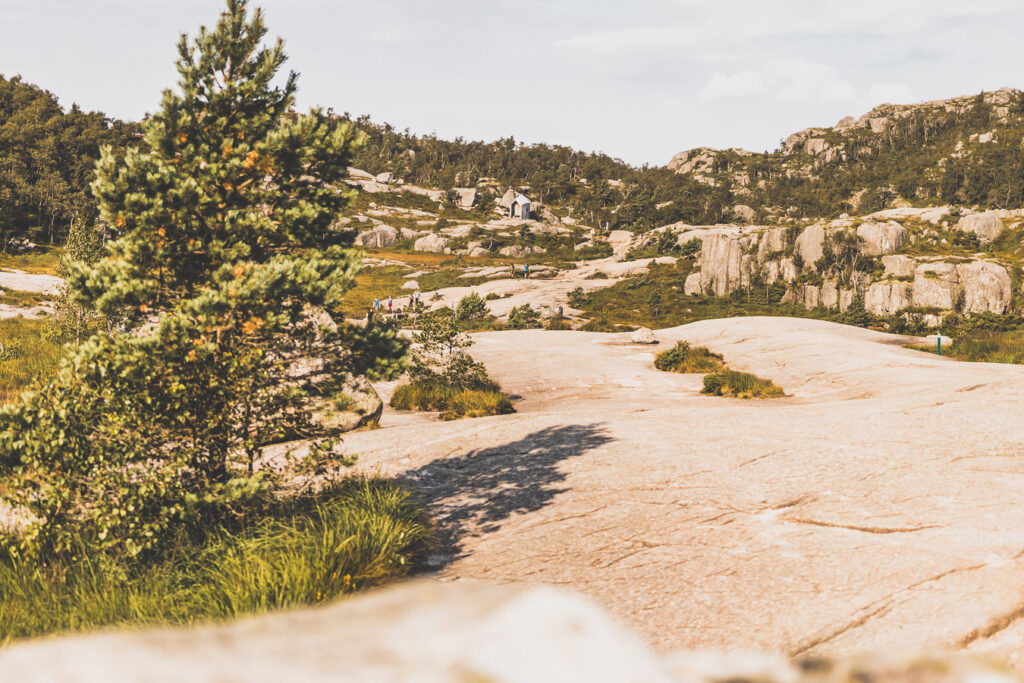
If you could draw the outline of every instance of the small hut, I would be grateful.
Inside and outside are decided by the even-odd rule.
[[[510,217],[515,218],[529,219],[531,216],[531,202],[524,194],[518,194],[515,198],[510,207]]]

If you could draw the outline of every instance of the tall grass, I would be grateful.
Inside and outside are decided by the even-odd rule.
[[[777,398],[785,396],[784,390],[769,380],[747,373],[725,368],[704,377],[704,385],[701,393],[738,398]]]
[[[464,417],[480,417],[514,413],[515,409],[509,397],[501,391],[499,386],[494,383],[474,389],[460,389],[426,379],[419,379],[397,387],[390,401],[391,407],[400,410],[407,410],[439,412],[442,420],[452,420]]]
[[[160,560],[139,568],[92,555],[77,563],[46,567],[11,560],[0,563],[0,641],[67,631],[82,631],[107,626],[138,626],[160,624],[186,624],[227,619],[241,615],[323,602],[406,575],[424,556],[432,542],[432,531],[423,513],[408,492],[387,480],[352,478],[317,496],[282,504],[275,513],[243,529],[216,529],[200,539],[182,539],[175,551]]]
[[[997,331],[979,330],[958,338],[948,351],[944,350],[944,354],[950,355],[958,360],[1015,364],[1024,364],[1024,331],[1001,332]]]
[[[724,361],[721,355],[714,353],[703,347],[692,347],[686,342],[680,341],[672,348],[657,355],[654,366],[659,370],[680,373],[705,373],[712,372],[724,366]]]
[[[45,320],[19,318],[0,320],[0,405],[12,401],[26,388],[37,380],[47,379],[54,371],[61,354],[61,347],[43,338],[43,332],[47,324]]]

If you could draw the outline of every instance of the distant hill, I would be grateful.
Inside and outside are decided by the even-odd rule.
[[[997,91],[912,105],[880,105],[858,119],[846,117],[831,128],[809,128],[790,135],[774,153],[754,153],[739,149],[717,150],[701,148],[676,154],[666,167],[684,176],[729,191],[737,203],[753,207],[759,220],[784,216],[827,217],[843,212],[866,214],[898,203],[974,205],[983,208],[1009,208],[1024,205],[1024,99],[1020,90],[1005,88]]]

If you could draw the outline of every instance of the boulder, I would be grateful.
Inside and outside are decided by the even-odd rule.
[[[912,306],[928,308],[932,307],[944,310],[953,310],[957,303],[961,290],[957,268],[954,264],[940,262],[919,265],[915,273],[915,277],[912,287]]]
[[[902,225],[894,221],[885,222],[866,222],[857,227],[857,234],[864,242],[864,253],[871,256],[875,256],[893,253],[905,245],[909,238],[909,231]]]
[[[887,316],[895,314],[911,305],[912,286],[908,283],[902,282],[878,282],[869,286],[865,292],[864,301],[866,310],[875,315]],[[850,298],[852,302],[852,291]]]
[[[819,224],[815,224],[807,227],[797,238],[795,247],[796,253],[800,254],[806,266],[813,266],[823,255],[823,248],[825,236],[825,232],[823,226]]]
[[[416,240],[414,244],[414,250],[423,252],[442,253],[448,248],[450,241],[446,238],[437,234],[430,234]]]
[[[976,234],[982,243],[990,242],[996,239],[1001,235],[1005,228],[996,211],[988,211],[986,212],[965,216],[960,219],[956,225],[956,229],[964,232],[968,232]]]
[[[702,277],[700,272],[695,272],[688,275],[684,284],[684,294],[688,296],[699,295],[703,294],[702,283]]]
[[[485,257],[490,255],[490,251],[485,248],[481,246],[477,246],[467,250],[467,255],[471,257]]]
[[[631,333],[630,338],[633,343],[640,344],[654,344],[658,343],[652,330],[645,327],[641,327]]]
[[[976,261],[956,267],[960,286],[963,291],[963,313],[989,312],[1002,314],[1006,312],[1012,297],[1012,280],[1006,268],[998,264],[984,261]]]
[[[384,225],[379,225],[372,229],[365,231],[359,233],[355,239],[355,244],[367,248],[384,248],[392,246],[399,240],[401,233],[396,229],[390,226]]]
[[[901,255],[887,255],[882,257],[881,261],[885,269],[884,274],[887,277],[910,277],[914,276],[916,267],[916,261],[909,257]]]
[[[741,204],[738,204],[732,207],[732,213],[735,218],[742,220],[748,223],[752,223],[756,218],[756,212],[749,206]]]
[[[383,172],[376,175],[374,178],[377,182],[382,184],[387,185],[391,184],[393,180],[393,172]]]
[[[417,280],[409,280],[402,284],[401,289],[406,290],[414,291],[420,289],[420,286]]]
[[[443,583],[424,579],[374,591],[313,609],[273,613],[222,624],[176,629],[123,630],[22,642],[0,651],[0,680],[33,683],[48,681],[101,681],[105,683],[205,681],[268,683],[280,681],[498,681],[509,683],[560,681],[671,683],[677,681],[660,658],[645,643],[592,602],[573,593],[544,586],[514,585],[493,586],[478,582]]]
[[[590,248],[594,246],[593,242],[589,240],[574,245],[574,251],[581,251],[585,249]]]
[[[457,201],[459,208],[467,210],[472,208],[475,205],[477,197],[477,188],[454,188],[458,198]]]
[[[446,236],[457,238],[462,238],[467,237],[472,233],[473,227],[472,225],[458,225],[453,227],[447,228],[442,231]]]

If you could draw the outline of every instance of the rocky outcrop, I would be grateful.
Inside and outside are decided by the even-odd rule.
[[[609,233],[607,240],[612,247],[616,258],[624,258],[631,246],[634,235],[630,231],[617,230]]]
[[[990,242],[998,238],[1006,228],[995,210],[981,213],[965,216],[960,219],[956,225],[956,229],[961,231],[976,234],[982,243]]]
[[[912,301],[914,306],[947,310],[953,310],[956,305],[960,291],[960,284],[956,265],[940,262],[918,265],[912,287]]]
[[[437,234],[430,234],[416,240],[414,244],[414,250],[417,251],[435,253],[444,253],[448,248],[450,243],[449,239]]]
[[[870,285],[867,289],[864,296],[864,302],[866,310],[875,315],[886,316],[895,314],[911,305],[912,288],[910,284],[905,282],[877,282]]]
[[[868,221],[857,227],[856,233],[863,241],[863,252],[870,256],[875,256],[891,254],[906,244],[909,238],[909,231],[902,225],[894,221],[880,222]]]
[[[700,260],[701,290],[720,296],[724,296],[738,289],[742,284],[743,246],[741,240],[725,235],[712,235],[703,239]]]
[[[958,267],[958,274],[963,293],[963,312],[968,313],[989,312],[1001,314],[1006,312],[1012,298],[1012,281],[1007,269],[997,263],[976,261]]]
[[[741,204],[737,204],[732,207],[732,213],[734,217],[748,223],[752,223],[756,218],[756,212],[749,206]]]
[[[807,227],[796,239],[795,251],[801,256],[805,265],[810,266],[816,263],[823,256],[823,252],[825,233],[823,226],[819,224],[815,224]]]
[[[415,232],[404,228],[400,230],[387,225],[379,225],[372,229],[361,232],[357,235],[355,242],[356,245],[368,248],[387,248],[401,241],[406,241],[411,240],[416,236]]]
[[[534,254],[541,254],[546,253],[546,249],[541,247],[521,245],[510,245],[499,250],[500,255],[509,257],[520,258]]]
[[[884,275],[887,277],[897,278],[904,277],[913,277],[916,269],[916,261],[909,257],[901,255],[887,255],[881,259],[884,269]]]
[[[695,272],[688,275],[684,283],[684,294],[688,296],[699,295],[703,294],[702,283],[702,277],[700,272]]]

